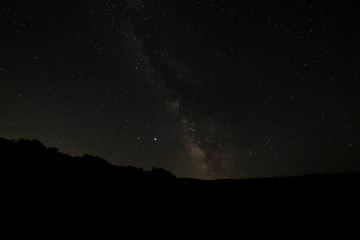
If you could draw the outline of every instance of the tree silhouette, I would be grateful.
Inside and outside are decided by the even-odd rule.
[[[176,176],[171,172],[162,168],[157,167],[153,167],[151,170],[151,177],[157,180],[172,180],[176,179]]]

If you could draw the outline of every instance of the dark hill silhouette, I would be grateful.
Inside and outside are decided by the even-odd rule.
[[[345,239],[353,234],[357,234],[359,211],[359,198],[358,194],[360,174],[356,173],[315,175],[281,178],[229,180],[215,180],[211,181],[177,178],[170,172],[161,168],[154,168],[148,172],[140,168],[115,166],[98,157],[87,155],[80,157],[74,157],[61,153],[55,148],[47,148],[37,140],[9,140],[0,138],[0,150],[2,185],[2,235],[9,231],[14,238],[18,235],[44,237],[48,239],[81,238],[95,237],[99,239],[131,239],[156,237],[165,239],[180,238],[196,238],[217,237],[223,239],[262,239],[266,238],[289,239],[321,239],[337,236]]]

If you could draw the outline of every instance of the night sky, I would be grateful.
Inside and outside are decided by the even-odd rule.
[[[140,0],[76,1],[25,1],[3,0],[0,5],[0,137],[35,139],[71,155],[80,156],[86,153],[99,156],[113,164],[134,166],[146,169],[156,166],[168,169],[178,176],[208,179],[225,178],[245,178],[300,175],[314,173],[351,172],[360,170],[360,8],[351,1],[285,1],[187,1],[183,0],[161,1]]]

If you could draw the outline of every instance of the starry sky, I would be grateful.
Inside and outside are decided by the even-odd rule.
[[[347,172],[360,171],[360,47],[359,8],[354,1],[238,1],[210,0],[190,1],[181,0],[161,1],[142,0],[72,1],[27,1],[5,0],[0,3],[0,137],[38,139],[46,145],[57,147],[60,151],[76,156],[87,154],[98,155],[113,164],[134,166],[146,169],[156,166],[168,169],[178,176],[207,179],[288,176],[316,173]]]

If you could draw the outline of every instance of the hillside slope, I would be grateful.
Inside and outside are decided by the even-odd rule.
[[[356,173],[340,174],[312,175],[297,177],[260,179],[218,180],[209,181],[194,179],[179,179],[166,170],[157,168],[147,172],[139,168],[114,166],[102,159],[94,156],[73,157],[60,153],[54,148],[48,148],[35,140],[24,140],[12,141],[0,138],[1,167],[3,192],[2,217],[5,223],[1,228],[11,232],[15,236],[19,235],[44,237],[52,239],[63,239],[67,237],[97,237],[103,239],[117,239],[129,235],[133,238],[152,237],[164,238],[217,237],[224,239],[262,239],[266,237],[285,239],[323,238],[337,236],[344,239],[357,233],[360,200],[358,195],[360,175]]]

